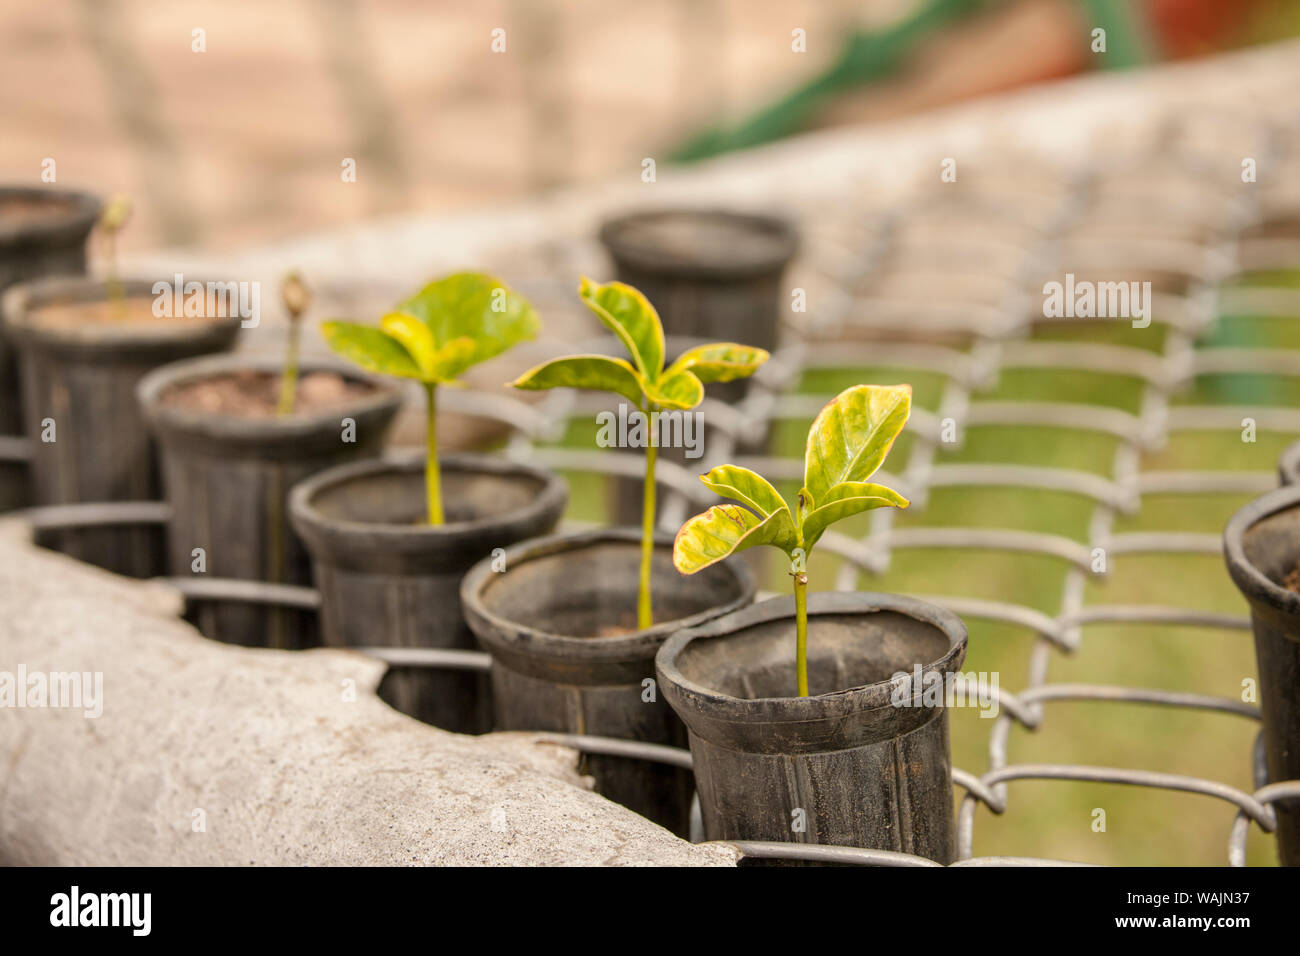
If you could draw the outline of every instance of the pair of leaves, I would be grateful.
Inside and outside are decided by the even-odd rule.
[[[703,384],[728,381],[749,376],[770,357],[765,350],[732,343],[713,343],[688,350],[665,370],[664,365],[665,339],[659,315],[644,295],[634,288],[618,281],[599,285],[583,277],[579,291],[581,299],[620,340],[632,361],[600,355],[577,355],[549,361],[528,371],[512,383],[514,387],[530,390],[570,387],[608,391],[621,395],[641,408],[694,409],[703,399]]]
[[[778,547],[793,559],[796,548],[808,554],[829,526],[851,515],[881,507],[906,507],[910,502],[891,488],[866,481],[879,469],[910,414],[911,390],[909,385],[889,386],[857,385],[841,393],[820,411],[809,432],[805,454],[805,475],[798,508],[793,512],[772,484],[753,471],[736,465],[720,465],[701,477],[703,483],[720,496],[738,501],[743,505],[717,505],[685,522],[674,541],[674,564],[681,573],[691,574],[760,543]]]
[[[321,330],[333,351],[370,371],[435,384],[454,381],[470,367],[495,356],[521,342],[535,338],[540,324],[531,305],[493,276],[462,271],[432,282],[380,319],[379,327],[344,321],[324,322]]]

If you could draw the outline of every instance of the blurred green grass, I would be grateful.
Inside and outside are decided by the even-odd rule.
[[[1210,797],[1138,787],[1057,781],[1012,781],[1007,812],[999,818],[981,805],[976,814],[974,853],[1066,859],[1117,865],[1224,865],[1234,807]],[[1252,792],[1250,756],[1258,724],[1234,715],[1128,703],[1049,701],[1038,731],[1015,725],[1009,739],[1009,760],[1138,768],[1202,777]],[[1082,648],[1072,656],[1053,650],[1048,680],[1193,691],[1239,700],[1244,680],[1256,677],[1250,632],[1160,625],[1096,624],[1084,627]],[[1060,610],[1067,567],[1054,558],[989,550],[896,549],[887,573],[858,578],[862,590],[971,596],[1019,604],[1055,616]],[[1094,502],[1068,493],[1008,488],[935,488],[924,507],[896,515],[899,527],[989,527],[1044,532],[1086,543]],[[1217,554],[1112,556],[1108,575],[1089,578],[1085,604],[1156,604],[1247,614]],[[1100,432],[1050,427],[967,427],[961,447],[939,446],[935,462],[1006,463],[1074,469],[1110,478],[1120,440]],[[1005,368],[994,387],[975,396],[976,400],[1074,402],[1140,412],[1144,383],[1122,374]],[[1142,455],[1142,470],[1223,469],[1271,473],[1283,448],[1298,436],[1261,432],[1250,444],[1234,429],[1174,433],[1163,448]],[[1116,516],[1113,531],[1184,531],[1217,534],[1249,495],[1147,495],[1138,514]],[[963,670],[997,673],[1004,691],[1024,688],[1035,634],[1015,626],[971,617],[969,653]],[[1300,380],[1266,375],[1201,376],[1173,403],[1289,406],[1300,402]],[[912,382],[917,406],[936,411],[946,386],[943,376],[924,370],[875,367],[818,370],[805,373],[798,390],[827,397],[857,382]],[[1169,331],[1158,318],[1147,330],[1120,323],[1082,322],[1034,329],[1038,340],[1100,342],[1160,352]],[[1201,345],[1300,348],[1300,321],[1224,315]],[[951,719],[954,766],[979,774],[987,771],[991,721],[972,708],[956,708]],[[571,473],[571,519],[609,521],[612,481]],[[770,453],[801,458],[808,423],[786,421],[773,427]],[[809,568],[813,589],[832,589],[840,560],[829,553],[815,553]],[[789,579],[770,555],[750,553],[767,589],[784,592]],[[1276,865],[1273,840],[1252,826],[1247,855],[1251,865]],[[886,466],[899,475],[917,446],[913,434],[903,433]],[[593,424],[573,422],[565,443],[592,448]],[[872,519],[865,514],[836,527],[855,538],[865,535]],[[1253,280],[1288,284],[1300,281],[1300,271]],[[1097,807],[1106,811],[1106,831],[1092,829]],[[792,497],[798,488],[785,482],[780,491]]]

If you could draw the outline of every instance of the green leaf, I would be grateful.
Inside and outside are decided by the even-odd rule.
[[[327,343],[333,351],[368,371],[405,378],[422,379],[422,371],[410,354],[402,344],[376,327],[343,321],[329,321],[322,323],[322,331]]]
[[[760,544],[774,545],[790,555],[797,544],[795,530],[788,511],[783,509],[763,518],[738,505],[718,505],[688,520],[679,531],[674,542],[674,565],[681,574],[693,574],[734,554]]]
[[[402,345],[420,370],[422,379],[426,381],[434,380],[434,366],[437,347],[431,332],[426,324],[414,316],[403,313],[390,313],[381,318],[379,326],[381,331]]]
[[[696,407],[703,400],[704,394],[703,384],[691,371],[682,371],[664,375],[658,381],[646,384],[646,397],[658,407],[674,409],[690,409]]]
[[[706,486],[720,496],[737,500],[765,517],[779,510],[789,511],[788,506],[780,494],[765,478],[746,468],[729,464],[715,467],[699,478]]]
[[[432,373],[433,381],[446,384],[458,384],[455,380],[474,364],[477,351],[476,342],[471,338],[467,336],[451,340],[433,354]]]
[[[858,385],[844,391],[824,407],[810,429],[806,445],[804,486],[811,498],[807,503],[808,510],[815,510],[832,486],[845,482],[863,482],[879,468],[910,415],[911,385],[884,386]]]
[[[810,551],[828,526],[851,515],[883,507],[907,507],[910,502],[897,492],[883,485],[863,482],[842,482],[831,487],[824,495],[824,499],[816,509],[804,515],[802,523],[803,547]]]
[[[610,391],[626,397],[640,408],[643,400],[643,380],[626,360],[599,355],[578,355],[553,360],[542,364],[524,373],[510,384],[519,389],[540,390],[561,387],[569,387]]]
[[[677,371],[691,370],[703,383],[725,382],[750,376],[770,357],[766,350],[733,343],[714,343],[693,348],[682,354],[668,369],[669,376]]]
[[[493,357],[521,342],[535,338],[539,327],[537,315],[528,301],[511,290],[500,280],[488,274],[460,272],[432,282],[397,307],[396,311],[414,316],[427,325],[439,350],[459,339],[469,339],[474,346],[468,355],[462,355],[446,367],[459,367],[458,374],[471,366]]]
[[[652,382],[658,379],[663,369],[664,335],[658,314],[643,294],[631,286],[616,281],[599,286],[583,276],[579,291],[580,297],[608,328],[617,335],[629,352],[637,368],[647,380]]]

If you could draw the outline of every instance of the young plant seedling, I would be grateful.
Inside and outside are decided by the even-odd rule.
[[[436,432],[436,402],[438,385],[458,385],[457,380],[467,369],[536,336],[539,324],[532,306],[498,279],[485,274],[462,272],[434,281],[381,318],[378,327],[343,321],[323,322],[322,332],[333,351],[372,372],[418,380],[425,388],[427,457],[425,473],[428,522],[432,525],[444,524]]]
[[[674,564],[681,573],[690,575],[754,545],[771,545],[785,552],[791,561],[796,609],[796,663],[798,696],[808,696],[807,651],[806,562],[818,540],[831,524],[851,515],[882,507],[907,507],[909,502],[893,489],[866,481],[878,470],[910,415],[911,385],[884,386],[860,385],[848,388],[822,409],[811,427],[806,443],[804,480],[793,512],[772,484],[752,470],[732,465],[720,465],[700,477],[705,485],[721,496],[741,502],[745,507],[721,504],[689,519],[678,532],[674,544]]]
[[[106,289],[112,315],[118,320],[125,320],[127,316],[125,289],[118,270],[117,239],[118,235],[130,220],[132,211],[130,200],[124,195],[115,195],[107,203],[100,217],[99,226],[105,238],[107,266]]]
[[[301,317],[310,305],[311,292],[295,270],[286,275],[281,286],[282,299],[289,318],[288,335],[277,410],[279,417],[293,414],[296,400],[296,390],[299,368],[299,349]]]
[[[578,355],[552,360],[529,370],[512,383],[515,388],[536,390],[565,387],[610,391],[630,400],[649,420],[643,495],[642,530],[637,615],[639,629],[649,628],[653,622],[650,587],[655,519],[655,471],[658,449],[652,415],[663,410],[693,410],[703,399],[705,383],[732,381],[752,375],[770,356],[765,350],[732,343],[714,343],[695,347],[682,354],[671,366],[664,368],[665,339],[660,318],[651,303],[636,289],[619,281],[598,285],[583,277],[578,291],[583,301],[620,340],[633,362],[597,354]]]

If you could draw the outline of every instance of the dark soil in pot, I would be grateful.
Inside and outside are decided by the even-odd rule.
[[[1300,779],[1300,594],[1285,584],[1300,563],[1300,485],[1288,485],[1249,503],[1230,519],[1224,533],[1225,560],[1233,581],[1249,602],[1257,661],[1266,763],[1270,782]],[[1278,819],[1277,838],[1280,861],[1284,866],[1300,866],[1300,799],[1274,803]]]
[[[495,727],[499,730],[543,730],[621,738],[685,747],[685,730],[653,683],[655,653],[669,634],[752,603],[754,582],[741,565],[718,565],[690,578],[680,575],[672,565],[672,537],[657,538],[652,574],[652,600],[656,626],[636,631],[636,604],[641,534],[632,528],[593,531],[526,542],[506,551],[503,563],[482,562],[468,573],[462,586],[462,601],[469,624],[493,659],[492,675]],[[602,794],[685,836],[693,784],[688,770],[619,757],[589,756],[584,761]]]
[[[331,362],[302,361],[293,413],[277,415],[281,372],[280,360],[269,356],[223,355],[188,360],[155,370],[141,381],[137,390],[140,406],[158,445],[164,489],[173,514],[168,529],[168,565],[171,575],[193,575],[194,549],[202,548],[206,575],[304,586],[312,584],[310,560],[288,521],[288,492],[295,483],[329,467],[379,455],[401,399],[394,387]],[[316,615],[289,608],[226,602],[197,604],[192,615],[204,634],[230,643],[296,649],[319,644]]]
[[[808,662],[811,697],[796,697],[794,597],[775,598],[669,637],[656,659],[662,693],[688,727],[706,838],[812,843],[895,850],[948,863],[955,857],[955,841],[947,710],[942,705],[922,706],[924,698],[905,697],[916,706],[897,706],[893,675],[919,666],[938,677],[957,671],[965,657],[966,626],[952,613],[909,597],[856,592],[812,594],[808,600]]]
[[[48,278],[10,288],[4,299],[5,330],[17,349],[23,390],[24,431],[33,442],[32,493],[35,504],[159,500],[162,491],[148,431],[137,405],[134,388],[147,372],[171,361],[232,348],[241,324],[237,316],[157,318],[153,313],[153,283],[144,279],[124,282],[127,310],[123,319],[109,306],[104,282],[85,278]],[[57,532],[42,542],[119,573],[137,576],[157,575],[164,567],[160,528],[102,527]],[[54,421],[54,441],[42,441],[46,419]]]
[[[85,193],[37,188],[0,188],[0,292],[16,283],[49,275],[84,273],[86,266],[86,240],[99,215],[100,204],[97,198]],[[19,384],[16,363],[0,322],[0,435],[17,435],[22,433]],[[0,462],[0,512],[23,506],[29,502],[27,467],[23,463]]]
[[[469,568],[498,549],[547,533],[555,527],[568,500],[563,479],[537,468],[489,456],[447,455],[442,458],[442,490],[447,523],[439,527],[426,524],[423,453],[333,467],[296,486],[290,494],[291,521],[311,556],[315,581],[322,597],[321,628],[326,645],[476,649],[477,645],[460,611],[460,581]],[[394,667],[386,676],[379,693],[397,709],[445,729],[475,734],[490,729],[490,702],[486,674]]]

